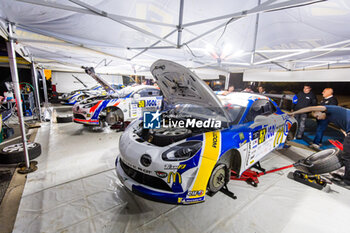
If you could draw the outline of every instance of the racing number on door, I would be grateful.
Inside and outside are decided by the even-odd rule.
[[[145,101],[143,100],[138,102],[138,107],[141,108],[145,107]]]
[[[266,129],[265,127],[264,129],[260,130],[259,140],[259,144],[263,143],[265,141]]]

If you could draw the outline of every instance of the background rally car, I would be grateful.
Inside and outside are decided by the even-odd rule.
[[[73,105],[76,103],[85,99],[93,96],[106,95],[108,94],[104,89],[102,86],[95,86],[88,90],[79,90],[71,92],[71,94],[67,95],[66,94],[61,97],[62,101],[63,99],[63,104],[69,105]],[[124,88],[124,85],[120,84],[112,84],[113,89],[118,90]]]
[[[266,97],[247,93],[233,93],[226,96],[217,97],[203,81],[185,67],[169,61],[159,60],[152,65],[151,70],[165,98],[173,105],[177,104],[176,108],[162,114],[162,121],[174,124],[182,120],[219,120],[223,123],[221,129],[215,129],[211,123],[208,128],[169,128],[149,129],[143,128],[142,119],[133,121],[121,136],[119,144],[120,154],[116,161],[116,168],[118,176],[124,185],[133,192],[144,197],[158,201],[176,204],[190,204],[204,201],[207,191],[214,193],[220,190],[229,179],[230,169],[234,170],[240,175],[246,170],[276,148],[282,148],[287,138],[292,140],[297,129],[297,124],[295,119],[282,112],[275,103]],[[191,117],[186,119],[186,115]]]
[[[102,125],[105,121],[108,125],[112,125],[118,122],[129,121],[141,116],[143,111],[155,111],[161,108],[163,98],[160,95],[160,91],[157,87],[146,85],[139,85],[141,86],[128,87],[109,95],[92,97],[84,100],[78,103],[73,106],[73,118],[74,122],[89,125]]]

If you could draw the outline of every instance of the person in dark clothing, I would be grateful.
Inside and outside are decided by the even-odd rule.
[[[328,125],[329,121],[327,118],[323,120],[317,120],[317,127],[314,140],[313,139],[313,143],[310,147],[315,149],[319,149],[321,144],[324,133]],[[337,101],[336,97],[333,96],[333,89],[331,88],[325,88],[322,93],[323,97],[323,98],[320,103],[320,105],[324,106],[325,105],[338,105],[338,101]]]
[[[307,84],[305,84],[302,92],[300,92],[296,95],[293,98],[292,110],[295,111],[310,106],[314,106],[317,104],[317,100],[315,96],[311,91],[311,86]],[[305,123],[307,116],[307,114],[299,114],[295,116],[299,126],[297,134],[297,139],[301,139],[303,135],[305,128]]]
[[[333,180],[338,184],[343,186],[346,188],[350,189],[350,109],[349,109],[334,105],[327,105],[323,106],[319,106],[307,107],[294,112],[289,114],[289,115],[293,116],[295,114],[300,114],[309,112],[313,112],[312,114],[316,119],[321,120],[327,119],[341,129],[345,136],[343,144],[343,150],[341,156],[342,161],[345,167],[345,173],[341,181]]]

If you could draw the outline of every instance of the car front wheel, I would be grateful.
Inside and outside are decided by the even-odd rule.
[[[225,164],[217,164],[213,170],[209,180],[208,187],[208,191],[212,193],[213,194],[221,190],[226,183],[227,181],[227,168]]]

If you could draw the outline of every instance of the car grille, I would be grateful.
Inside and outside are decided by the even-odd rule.
[[[77,119],[85,119],[85,117],[81,114],[74,114],[74,118]]]
[[[167,191],[172,191],[168,184],[163,180],[159,178],[142,173],[132,168],[127,165],[121,160],[120,161],[121,167],[126,174],[131,178],[137,182],[141,184],[149,186],[156,189]]]

